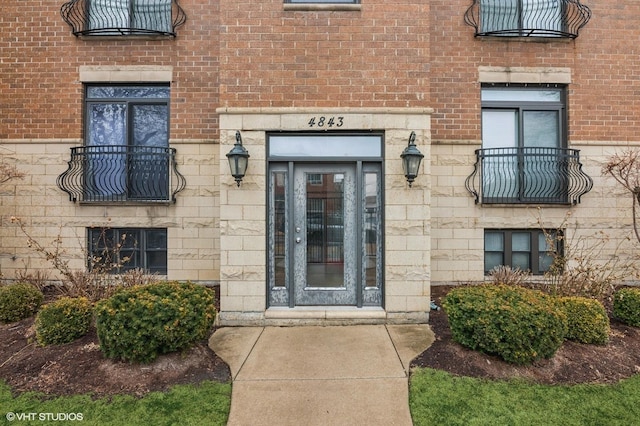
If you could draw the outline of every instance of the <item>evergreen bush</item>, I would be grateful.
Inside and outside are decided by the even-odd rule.
[[[211,289],[191,283],[160,282],[144,286],[138,286],[122,290],[109,298],[98,302],[96,306],[96,328],[102,351],[106,357],[138,362],[152,362],[158,355],[179,350],[187,347],[191,344],[206,337],[212,326],[215,318],[214,294]]]
[[[640,327],[640,288],[621,288],[614,293],[613,311],[613,315],[621,321],[631,326]]]
[[[582,343],[603,345],[607,343],[610,331],[610,321],[604,306],[597,300],[581,297],[562,297],[558,299],[559,308],[566,314],[568,329],[565,339]]]
[[[38,313],[35,320],[36,336],[37,340],[41,345],[62,344],[70,342],[87,334],[91,325],[92,313],[92,306],[88,299],[83,297],[73,298],[64,297],[44,306]]]
[[[25,283],[14,283],[4,286],[0,286],[0,322],[6,323],[15,322],[29,317],[35,314],[44,300],[43,293],[33,285]]]
[[[508,362],[518,364],[527,364],[539,359],[552,357],[562,344],[567,330],[566,318],[552,298],[539,291],[512,286],[500,285],[482,285],[478,286],[467,286],[454,289],[443,299],[443,306],[447,314],[453,339],[464,346],[487,353],[496,354]]]

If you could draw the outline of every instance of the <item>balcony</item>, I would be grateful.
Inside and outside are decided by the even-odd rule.
[[[176,150],[172,148],[137,146],[84,146],[71,148],[71,158],[68,169],[57,178],[57,186],[69,195],[71,201],[85,203],[106,203],[119,202],[168,204],[176,201],[175,195],[184,189],[186,182],[184,176],[178,172],[176,165]]]
[[[184,24],[187,19],[183,9],[178,5],[178,0],[71,0],[61,6],[61,14],[65,22],[70,25],[74,36],[176,36],[176,28]]]
[[[475,28],[475,37],[481,37],[492,36],[505,37],[576,38],[580,29],[587,24],[591,16],[591,10],[577,0],[473,0],[472,4],[466,12],[464,18],[466,24]]]
[[[473,172],[466,180],[465,185],[467,189],[475,198],[476,204],[578,204],[582,195],[592,190],[593,180],[583,172],[579,157],[579,150],[559,148],[525,148],[498,148],[480,149],[475,151],[477,159]]]

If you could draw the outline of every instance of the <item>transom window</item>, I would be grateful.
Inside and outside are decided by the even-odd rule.
[[[142,269],[148,273],[167,274],[167,229],[113,228],[89,228],[88,233],[88,251],[90,255],[88,268],[100,268],[108,273],[119,273],[138,268]]]
[[[562,240],[560,231],[550,231],[546,233],[542,230],[536,229],[515,229],[513,230],[485,230],[484,237],[484,270],[485,274],[498,266],[509,266],[513,269],[517,268],[523,271],[528,271],[535,275],[541,275],[548,272],[553,263],[555,255],[562,253]]]

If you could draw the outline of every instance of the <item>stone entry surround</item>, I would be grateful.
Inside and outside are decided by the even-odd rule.
[[[431,230],[430,225],[430,117],[432,110],[428,108],[356,108],[328,109],[306,108],[227,108],[218,108],[220,119],[220,289],[221,305],[219,320],[222,325],[354,324],[389,323],[427,323],[430,297]],[[384,131],[384,205],[385,235],[383,308],[319,307],[293,308],[267,308],[266,227],[266,133],[272,131],[326,131],[327,127],[309,126],[312,117],[317,124],[320,117],[341,119],[342,127],[333,129],[353,132]],[[241,132],[243,144],[250,154],[248,170],[239,189],[230,174],[226,156],[234,144],[236,130]],[[403,174],[400,155],[407,144],[411,131],[416,131],[416,146],[425,156],[413,188],[409,187]]]

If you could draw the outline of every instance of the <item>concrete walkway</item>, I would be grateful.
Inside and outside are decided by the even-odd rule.
[[[411,360],[433,343],[434,336],[428,325],[362,325],[358,326],[251,327],[231,327],[218,329],[210,339],[209,345],[230,367],[233,380],[232,401],[228,426],[279,425],[412,425],[408,404],[408,370]]]

